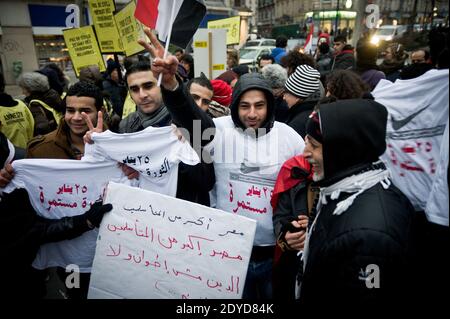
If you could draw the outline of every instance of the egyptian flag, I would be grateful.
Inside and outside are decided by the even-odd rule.
[[[311,22],[309,33],[307,36],[306,41],[304,45],[303,52],[306,54],[311,54],[312,48],[312,44],[313,34],[314,26]]]
[[[153,30],[157,30],[159,41],[166,42],[169,31],[171,27],[171,21],[172,6],[174,6],[174,18],[170,42],[181,48],[185,48],[194,35],[206,13],[206,7],[202,0],[138,0],[134,16],[142,23]]]

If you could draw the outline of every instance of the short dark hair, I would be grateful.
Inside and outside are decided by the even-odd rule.
[[[368,85],[363,81],[359,75],[354,72],[350,70],[335,70],[333,73],[329,74],[326,80],[327,89],[331,94],[331,95],[339,100],[346,99],[355,99],[362,98],[369,90]]]
[[[174,53],[180,52],[180,53],[184,54],[184,50],[180,48],[178,48],[174,50]]]
[[[417,53],[415,52],[423,51],[424,53],[424,57],[425,61],[429,61],[428,60],[430,57],[430,52],[426,49],[423,48],[415,50],[411,53]]]
[[[377,47],[369,42],[365,42],[363,43],[359,43],[361,44],[356,47],[356,64],[357,68],[362,70],[363,71],[373,69],[378,69],[376,63],[378,55],[378,51]]]
[[[63,101],[63,106],[65,111],[66,105],[66,99],[68,96],[85,97],[90,97],[95,99],[95,106],[98,112],[100,111],[103,105],[103,97],[102,93],[98,87],[94,84],[86,81],[79,81],[71,86],[68,90],[66,96]]]
[[[214,92],[213,86],[212,85],[209,79],[202,73],[200,77],[192,78],[194,79],[189,80],[186,86],[188,91],[189,91],[192,84],[194,83],[206,88]]]
[[[288,40],[286,36],[282,35],[278,37],[277,36],[275,45],[276,47],[285,48],[287,46],[287,42]]]
[[[139,61],[130,65],[128,69],[126,71],[125,80],[128,86],[127,80],[128,76],[134,73],[150,71],[151,73],[151,66],[150,62],[146,61]]]
[[[275,61],[274,57],[269,54],[265,54],[261,56],[260,60],[271,60],[273,65],[275,63]]]
[[[347,43],[347,39],[346,37],[342,35],[339,35],[335,37],[333,41],[336,42],[338,42]]]
[[[290,73],[289,75],[293,73],[299,65],[303,65],[305,64],[310,66],[313,68],[317,69],[315,60],[314,59],[311,55],[304,54],[297,51],[291,51],[281,58],[280,63],[283,67],[287,68]]]

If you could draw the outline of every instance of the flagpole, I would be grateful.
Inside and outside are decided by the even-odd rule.
[[[170,23],[170,25],[168,33],[166,40],[165,47],[164,55],[164,59],[166,59],[168,54],[168,50],[170,42],[173,24],[174,23],[175,7],[175,2],[178,0],[173,0],[172,5]],[[157,86],[160,87],[162,80],[162,74],[161,72],[158,78]]]

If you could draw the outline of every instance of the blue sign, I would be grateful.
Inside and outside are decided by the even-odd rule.
[[[56,5],[46,5],[32,4],[28,4],[29,11],[32,27],[59,27],[66,28],[66,20],[67,16],[71,14],[71,12],[66,12],[66,6]],[[87,9],[85,7],[85,15],[88,16]]]

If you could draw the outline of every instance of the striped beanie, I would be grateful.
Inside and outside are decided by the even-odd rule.
[[[290,93],[300,98],[305,99],[313,93],[319,90],[320,74],[317,70],[308,65],[304,64],[297,67],[294,73],[291,74],[285,84],[285,89]]]

